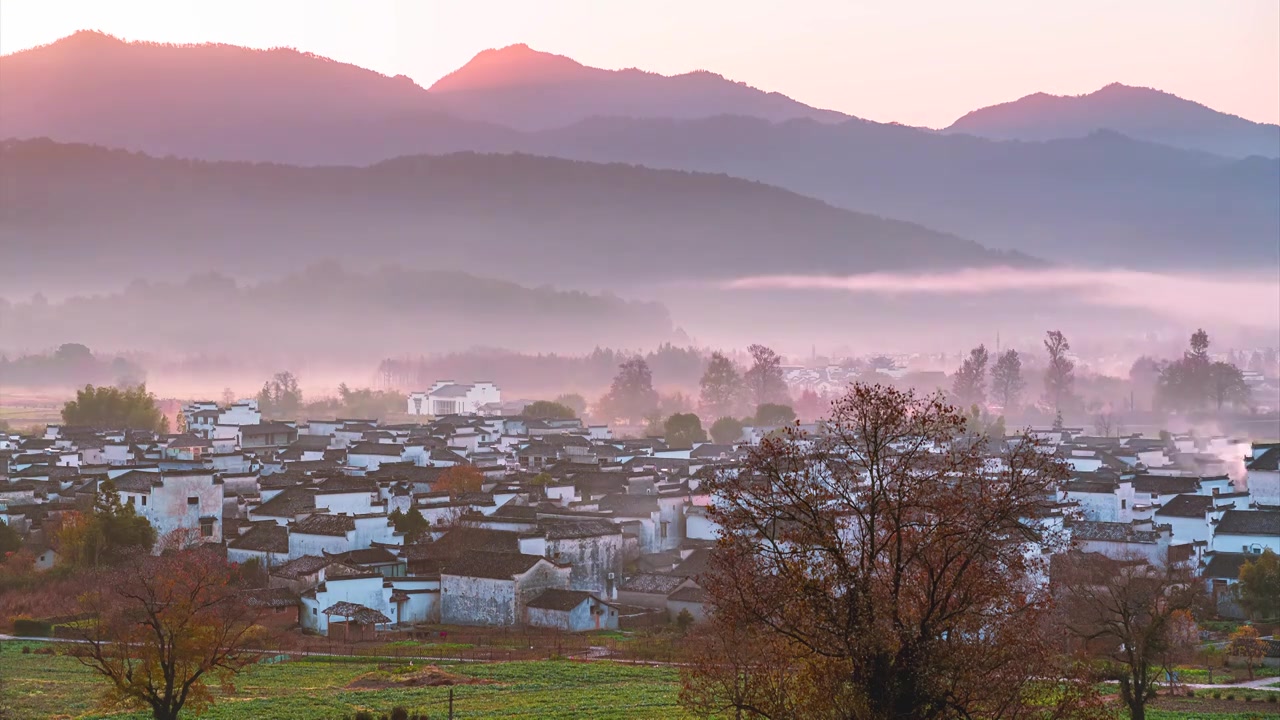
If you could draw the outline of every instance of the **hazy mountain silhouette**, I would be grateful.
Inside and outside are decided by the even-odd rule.
[[[255,159],[301,163],[362,163],[408,153],[434,151],[433,138],[449,137],[452,144],[479,145],[502,137],[510,131],[474,121],[461,121],[441,111],[426,91],[405,76],[389,77],[356,66],[289,49],[258,50],[229,45],[170,45],[124,41],[98,32],[82,31],[52,44],[0,57],[4,99],[0,106],[0,138],[50,137],[68,142],[86,142],[159,154],[216,159]]]
[[[1137,139],[1232,157],[1260,156],[1273,158],[1280,157],[1280,125],[1256,123],[1159,90],[1114,83],[1089,94],[1078,96],[1060,96],[1038,93],[1010,102],[975,110],[960,118],[944,131],[1002,140],[1012,139],[1032,141],[1080,137],[1100,129],[1112,130]]]
[[[723,173],[773,184],[850,209],[903,219],[978,240],[990,247],[1011,248],[1062,262],[1153,268],[1253,267],[1280,264],[1280,161],[1255,157],[1237,160],[1137,141],[1112,132],[1096,132],[1084,138],[1041,142],[993,141],[962,135],[942,135],[900,126],[854,121],[831,126],[804,120],[772,125],[755,119],[722,117],[690,121],[602,119],[536,135],[520,147],[530,152],[594,161],[617,161],[661,167]]]
[[[464,154],[397,158],[368,167],[312,167],[162,159],[116,150],[35,140],[0,144],[0,185],[5,195],[0,218],[0,274],[11,277],[65,277],[146,269],[150,273],[212,271],[271,273],[319,258],[367,264],[395,263],[435,269],[464,269],[479,275],[607,288],[620,280],[703,280],[753,274],[797,272],[846,273],[875,270],[1025,264],[1028,258],[990,251],[973,242],[911,224],[847,211],[777,188],[724,176],[578,162],[533,156]]]
[[[356,273],[332,261],[251,283],[204,271],[181,281],[117,279],[113,291],[100,295],[80,295],[55,303],[24,302],[9,304],[0,299],[0,325],[6,329],[0,347],[8,351],[39,350],[75,338],[96,348],[190,354],[222,354],[230,347],[258,347],[260,352],[312,353],[332,360],[407,353],[459,351],[478,346],[545,352],[585,352],[600,345],[647,346],[678,339],[666,308],[658,304],[626,301],[611,296],[528,287],[453,271],[385,267]],[[165,320],[181,314],[181,307],[212,309],[195,322]]]
[[[775,122],[801,118],[837,123],[850,117],[835,111],[816,109],[776,92],[769,93],[704,70],[670,77],[633,68],[613,71],[585,66],[567,57],[534,50],[520,44],[481,52],[461,68],[432,85],[429,93],[446,109],[456,115],[527,130],[561,127],[595,116],[695,118],[729,115],[755,117]]]
[[[0,137],[46,137],[195,158],[282,162],[301,165],[374,163],[396,156],[464,151],[513,152],[727,174],[780,186],[851,210],[907,220],[984,243],[1062,261],[1150,268],[1250,267],[1280,263],[1280,161],[1255,157],[1238,160],[1139,141],[1108,131],[1043,142],[999,141],[854,120],[833,124],[804,119],[775,123],[764,119],[722,115],[695,119],[596,117],[565,127],[528,133],[455,116],[441,110],[456,91],[498,99],[506,77],[554,79],[632,75],[587,69],[568,59],[522,50],[492,51],[498,59],[513,52],[535,58],[518,73],[482,72],[488,61],[462,75],[475,90],[458,91],[453,75],[430,93],[404,78],[394,78],[291,50],[256,51],[236,47],[129,44],[96,33],[81,33],[52,45],[0,58],[5,97],[0,106]],[[581,201],[561,194],[553,205],[592,218]],[[642,227],[654,227],[653,208],[636,209]],[[635,73],[663,86],[678,79]],[[807,262],[823,263],[821,253]]]

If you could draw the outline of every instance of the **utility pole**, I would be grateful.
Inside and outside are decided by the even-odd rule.
[[[451,684],[449,687],[448,699],[449,705],[449,719],[453,720],[454,716],[454,696],[453,687]]]

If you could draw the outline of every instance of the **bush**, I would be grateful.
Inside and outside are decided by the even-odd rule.
[[[376,720],[374,715],[370,712],[366,711],[358,711],[355,715],[355,720]]]
[[[392,709],[390,716],[390,720],[409,720],[409,712],[403,707],[396,707]]]
[[[1266,699],[1266,702],[1271,703],[1278,703],[1277,697],[1280,693],[1273,692],[1269,693]]]
[[[52,631],[52,627],[49,623],[28,618],[15,618],[13,621],[14,635],[30,637],[49,637]]]
[[[1221,695],[1220,691],[1213,691],[1211,696],[1215,699],[1220,699]]]

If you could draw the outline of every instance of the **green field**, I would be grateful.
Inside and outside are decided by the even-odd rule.
[[[570,661],[539,661],[489,664],[450,665],[448,672],[492,682],[487,684],[453,686],[456,718],[685,718],[676,703],[677,675],[673,669]],[[257,666],[238,677],[235,691],[222,696],[201,718],[271,718],[279,720],[337,720],[362,709],[384,713],[396,705],[438,718],[447,713],[448,687],[397,688],[373,690],[347,689],[352,680],[378,670],[377,663],[359,660],[335,662],[320,658]],[[148,718],[148,713],[108,713],[96,707],[104,685],[73,658],[41,654],[21,654],[19,642],[0,643],[0,718]]]
[[[535,661],[485,664],[452,664],[442,669],[465,680],[478,680],[486,683],[453,685],[456,718],[688,718],[677,705],[678,680],[675,669],[625,665],[603,662]],[[234,691],[219,694],[218,702],[200,717],[220,719],[267,718],[278,720],[338,720],[363,709],[385,714],[397,705],[433,718],[447,716],[449,687],[359,689],[348,687],[359,678],[394,681],[409,667],[380,665],[371,659],[337,657],[311,658],[255,667],[238,677]],[[149,713],[108,712],[97,706],[104,685],[71,657],[37,653],[22,654],[23,645],[35,650],[52,646],[33,643],[0,642],[0,718],[15,720],[41,718],[107,718],[145,720]],[[1147,712],[1150,720],[1257,720],[1280,717],[1280,704],[1267,703],[1268,690],[1220,690],[1217,700],[1206,691],[1197,691],[1197,697],[1160,697]]]

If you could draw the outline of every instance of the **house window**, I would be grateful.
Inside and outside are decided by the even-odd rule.
[[[1126,509],[1127,505],[1127,500],[1125,499],[1121,499],[1121,509]]]
[[[141,496],[141,505],[143,506],[147,506],[147,502],[148,498],[144,495],[145,496]]]
[[[189,496],[187,499],[188,506],[195,506],[199,504],[199,500],[198,496]]]
[[[129,505],[134,505],[137,503],[135,502],[137,498],[134,496],[127,496],[127,500]]]
[[[668,536],[668,522],[663,521],[660,525],[660,537],[665,540]]]
[[[214,528],[214,518],[200,518],[200,531],[202,537],[208,538],[213,536]]]
[[[312,608],[312,612],[313,616],[319,615],[318,614],[317,608]]]

